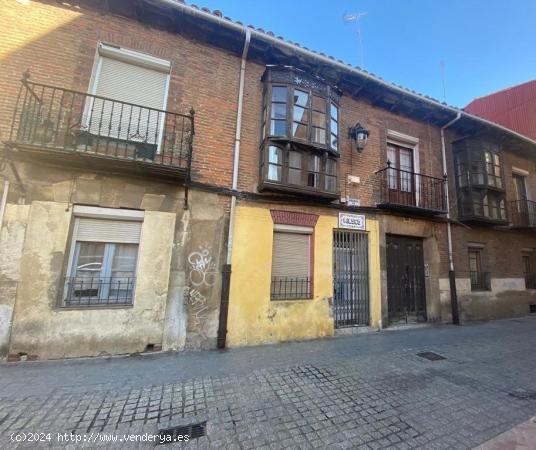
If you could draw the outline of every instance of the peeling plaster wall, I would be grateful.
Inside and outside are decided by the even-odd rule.
[[[8,204],[6,207],[2,229],[0,231],[0,357],[6,356],[8,350],[12,319],[18,285],[20,278],[20,264],[30,207],[27,205],[18,205]]]
[[[168,351],[188,348],[215,348],[219,315],[222,257],[226,233],[226,197],[190,190],[188,206],[185,202],[184,188],[171,183],[160,183],[152,179],[84,172],[20,161],[16,164],[25,188],[24,194],[13,182],[0,239],[0,355],[25,353],[42,359],[105,354],[117,354],[143,351],[149,343]],[[70,241],[69,235],[72,224],[72,203],[102,207],[140,209],[145,211],[139,254],[134,306],[129,308],[83,309],[58,308]]]
[[[21,263],[20,281],[17,297],[10,349],[10,353],[23,352],[44,359],[77,356],[92,356],[109,353],[122,353],[142,351],[148,343],[160,344],[162,340],[162,326],[164,317],[175,214],[147,211],[144,219],[138,259],[138,273],[133,307],[124,308],[63,309],[56,307],[63,288],[62,281],[63,266],[68,245],[71,212],[65,210],[65,205],[53,202],[33,202],[30,211],[28,226]]]
[[[525,289],[525,280],[521,278],[491,278],[491,291],[471,291],[471,284],[469,278],[456,278],[456,283],[459,306],[462,320],[488,320],[523,316],[528,315],[530,311],[530,304],[536,304],[536,290],[529,290]],[[442,296],[442,304],[450,309],[450,291],[448,279],[441,279],[440,281]]]

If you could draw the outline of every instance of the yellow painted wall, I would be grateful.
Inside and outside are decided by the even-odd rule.
[[[273,224],[269,209],[257,207],[239,206],[236,210],[231,278],[227,341],[229,346],[237,346],[332,336],[334,332],[333,319],[331,312],[330,299],[333,295],[332,266],[332,249],[333,229],[337,228],[337,216],[320,216],[315,227],[314,270],[314,298],[306,300],[270,301],[271,268],[273,237]],[[371,278],[370,292],[372,304],[371,311],[371,324],[376,327],[381,316],[378,223],[374,220],[367,220],[369,235],[369,259]]]

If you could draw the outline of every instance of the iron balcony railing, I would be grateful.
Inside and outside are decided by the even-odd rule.
[[[446,191],[447,181],[446,177],[439,178],[399,169],[390,166],[388,161],[388,166],[376,172],[379,179],[380,200],[378,205],[384,207],[391,207],[426,210],[440,214],[445,213],[447,209],[446,200]]]
[[[65,277],[65,290],[64,307],[97,306],[132,305],[133,295],[136,277],[113,277],[109,278],[97,277]]]
[[[27,72],[23,77],[10,132],[10,143],[96,155],[102,157],[143,162],[173,168],[189,170],[191,165],[192,143],[194,132],[194,113],[193,108],[188,115],[161,110],[67,89],[29,81]]]
[[[512,226],[520,228],[527,228],[536,227],[536,202],[528,200],[516,200],[509,202],[509,208],[511,216]]]
[[[272,277],[271,286],[271,299],[274,300],[303,299],[311,298],[311,279],[308,277]]]
[[[487,291],[491,290],[491,274],[488,272],[474,271],[470,271],[469,276],[471,283],[471,291]]]

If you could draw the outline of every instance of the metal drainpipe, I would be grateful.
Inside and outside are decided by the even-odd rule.
[[[462,112],[458,112],[456,117],[441,128],[440,132],[441,134],[442,158],[443,171],[447,182],[445,185],[445,195],[447,210],[447,232],[448,248],[449,270],[449,282],[451,301],[452,320],[455,325],[460,325],[459,309],[457,295],[454,264],[453,257],[453,253],[450,210],[449,193],[447,171],[446,151],[445,140],[445,135],[444,131],[450,126],[460,119]]]
[[[232,249],[233,245],[235,217],[236,197],[233,193],[231,200],[229,227],[228,233],[226,262],[222,269],[222,284],[217,347],[221,349],[225,348],[226,344],[227,324],[229,301],[229,294],[231,274]],[[245,78],[246,61],[251,38],[251,32],[248,27],[244,27],[245,38],[241,61],[239,82],[238,103],[236,122],[233,168],[232,181],[232,189],[236,192],[238,185],[238,178],[240,154],[241,132]]]

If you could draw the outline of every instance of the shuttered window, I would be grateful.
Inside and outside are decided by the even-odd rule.
[[[169,64],[146,62],[141,54],[137,58],[135,52],[130,52],[126,55],[122,54],[120,50],[105,50],[101,46],[98,67],[93,91],[95,95],[131,104],[114,103],[108,100],[95,99],[88,112],[90,119],[90,132],[126,140],[143,141],[153,144],[158,144],[159,129],[164,119],[164,113],[156,110],[163,110],[166,97],[167,83],[169,75]]]
[[[105,242],[128,243],[139,243],[141,232],[141,222],[133,221],[125,221],[102,219],[78,218],[77,237],[77,241]]]
[[[275,231],[273,238],[272,269],[271,294],[271,298],[275,300],[309,298],[311,294],[310,253],[311,234],[305,234],[282,232]]]
[[[69,269],[67,274],[64,292],[64,306],[72,307],[132,305],[139,245],[141,234],[142,221],[137,220],[122,220],[106,218],[77,217],[74,229]]]

